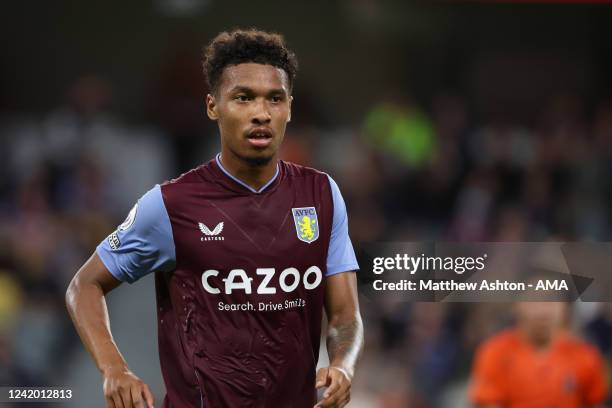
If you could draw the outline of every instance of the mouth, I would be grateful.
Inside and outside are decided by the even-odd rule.
[[[247,140],[249,141],[252,146],[261,148],[266,147],[271,144],[273,138],[271,130],[267,128],[255,128],[250,131],[247,136]]]

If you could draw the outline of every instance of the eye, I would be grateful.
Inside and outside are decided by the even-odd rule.
[[[246,102],[251,100],[251,99],[248,95],[244,94],[239,94],[234,98],[240,102]]]
[[[278,103],[282,101],[283,99],[283,97],[279,95],[275,95],[274,97],[273,95],[271,99],[273,103]]]

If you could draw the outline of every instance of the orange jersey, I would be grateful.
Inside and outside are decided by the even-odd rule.
[[[510,329],[497,334],[479,346],[474,362],[469,395],[472,402],[477,405],[498,405],[504,408],[580,408],[594,406],[603,402],[607,393],[606,373],[601,356],[595,348],[566,332],[558,335],[546,351],[537,351],[525,340],[517,329]]]

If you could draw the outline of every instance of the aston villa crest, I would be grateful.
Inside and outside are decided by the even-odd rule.
[[[319,229],[316,209],[313,207],[305,207],[301,208],[292,208],[292,213],[297,234],[298,239],[307,243],[311,243],[317,240],[319,236]]]

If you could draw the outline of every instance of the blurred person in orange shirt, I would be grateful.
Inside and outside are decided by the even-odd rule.
[[[604,402],[608,391],[605,370],[602,358],[597,349],[572,334],[566,326],[569,304],[561,302],[520,302],[515,305],[516,325],[495,335],[484,342],[478,348],[473,366],[469,396],[473,404],[479,408],[574,408],[597,407]]]

